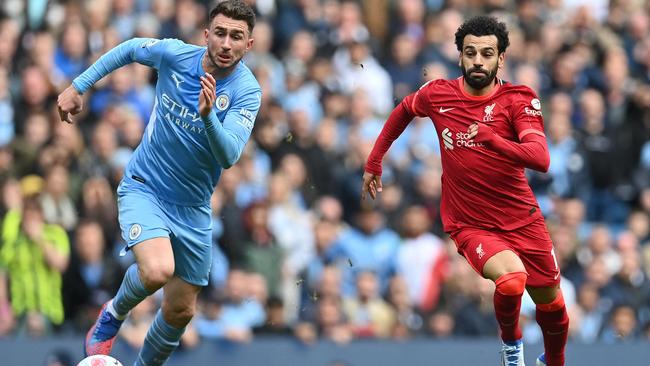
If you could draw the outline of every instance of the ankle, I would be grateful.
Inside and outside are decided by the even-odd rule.
[[[113,305],[113,303],[114,299],[111,299],[107,305],[106,310],[117,319],[119,320],[123,320],[127,317],[128,313],[126,314],[119,314]]]

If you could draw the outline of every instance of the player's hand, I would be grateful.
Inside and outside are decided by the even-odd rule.
[[[81,112],[83,108],[83,99],[81,95],[71,84],[58,96],[57,103],[58,111],[62,122],[73,123],[73,120],[71,119],[71,115],[75,115]]]
[[[494,132],[488,125],[475,122],[468,128],[467,132],[469,135],[468,139],[473,139],[475,142],[480,143],[488,142],[492,140],[494,136]]]
[[[204,74],[206,75],[200,77],[201,87],[201,91],[199,97],[199,112],[202,117],[206,117],[210,112],[216,100],[216,81],[212,75],[208,73]]]
[[[368,193],[369,193],[371,198],[374,199],[377,197],[377,193],[382,191],[382,187],[381,176],[376,175],[368,172],[364,172],[362,189],[361,198],[363,200],[365,200]]]

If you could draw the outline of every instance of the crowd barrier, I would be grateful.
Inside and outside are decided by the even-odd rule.
[[[383,341],[361,340],[343,346],[327,342],[323,342],[308,346],[299,343],[293,339],[279,338],[259,339],[247,344],[235,344],[224,342],[204,341],[196,348],[176,352],[165,366],[333,366],[499,366],[499,342],[495,339],[458,339],[441,341],[429,339],[420,339],[405,341]],[[606,344],[569,344],[566,366],[650,366],[650,342],[639,342],[630,343]],[[75,362],[82,358],[82,338],[60,338],[44,340],[12,339],[0,340],[0,366],[43,366],[48,355],[54,352],[67,352]],[[126,366],[132,366],[137,353],[123,343],[118,342],[112,354]],[[525,349],[527,365],[535,365],[535,359],[542,349],[542,345],[527,345]]]

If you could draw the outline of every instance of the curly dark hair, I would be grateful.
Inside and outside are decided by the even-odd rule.
[[[455,43],[459,52],[462,52],[464,38],[468,35],[481,36],[495,35],[498,41],[497,46],[499,54],[503,53],[509,45],[508,31],[506,27],[505,23],[498,21],[495,17],[482,15],[480,16],[476,16],[466,21],[460,26],[455,34]]]
[[[249,34],[252,33],[256,21],[256,17],[253,9],[242,0],[226,0],[218,3],[209,13],[209,24],[211,24],[213,19],[219,14],[222,14],[230,18],[237,20],[242,20],[246,22],[249,30]]]

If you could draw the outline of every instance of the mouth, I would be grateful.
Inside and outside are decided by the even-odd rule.
[[[217,55],[217,59],[222,62],[224,62],[226,63],[231,61],[232,57],[228,55],[224,55],[221,54]]]
[[[470,76],[487,76],[487,73],[486,73],[482,71],[471,71],[470,74]]]

